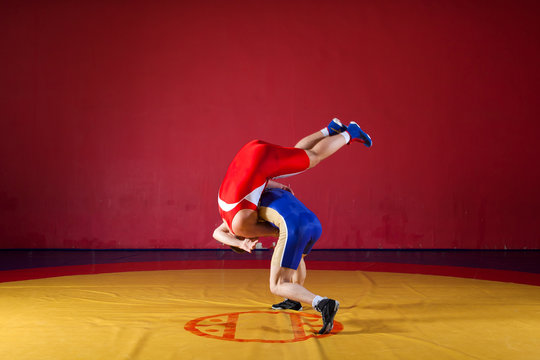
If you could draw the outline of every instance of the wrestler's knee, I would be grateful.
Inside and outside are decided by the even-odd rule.
[[[286,268],[281,268],[280,274],[275,278],[271,279],[270,284],[270,290],[272,294],[280,296],[282,292],[282,288],[284,284],[293,283],[294,281],[294,275],[296,272],[295,270]]]
[[[279,296],[284,296],[285,292],[283,291],[284,289],[284,284],[291,283],[293,282],[277,282],[279,283],[270,284],[270,290],[272,294]]]
[[[279,279],[275,279],[275,280],[270,282],[270,290],[272,294],[280,296],[280,284]]]
[[[279,284],[272,284],[271,282],[270,287],[270,289],[271,293],[278,296],[280,295],[279,292]]]

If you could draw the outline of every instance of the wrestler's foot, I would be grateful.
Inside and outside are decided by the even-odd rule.
[[[332,299],[324,298],[316,305],[315,309],[321,313],[323,322],[323,326],[318,333],[321,334],[329,334],[333,327],[334,318],[339,308],[339,302]]]
[[[347,128],[347,131],[352,139],[349,141],[357,141],[362,143],[369,148],[370,147],[372,146],[372,141],[368,134],[363,131],[356,122],[351,122]]]
[[[303,309],[301,303],[293,300],[287,299],[286,298],[283,302],[276,304],[272,305],[272,309],[279,310],[283,310],[288,309],[293,310],[300,311]]]
[[[331,136],[334,135],[341,133],[347,130],[347,127],[341,123],[339,119],[334,117],[327,127],[329,135]]]

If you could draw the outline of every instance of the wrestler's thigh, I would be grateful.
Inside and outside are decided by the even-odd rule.
[[[271,262],[274,266],[289,268],[295,270],[299,267],[302,256],[303,245],[298,243],[302,240],[296,236],[296,231],[290,226],[288,226],[286,231],[284,231],[283,226],[280,226],[280,234],[273,253]]]
[[[294,282],[293,280],[296,270],[288,268],[282,267],[273,263],[272,262],[270,272],[270,286],[279,284],[285,282],[290,283]]]
[[[303,171],[309,168],[310,164],[310,160],[308,155],[305,150],[291,147],[284,147],[271,144],[267,144],[265,147],[265,154],[264,159],[260,165],[260,171],[263,171],[268,178],[281,177],[289,176]]]

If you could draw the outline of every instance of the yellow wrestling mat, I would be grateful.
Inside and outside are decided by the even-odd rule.
[[[268,291],[268,270],[235,270],[209,269],[129,272],[70,276],[0,283],[0,359],[12,360],[139,359],[155,360],[180,359],[415,359],[485,359],[540,360],[540,287],[536,286],[439,276],[355,271],[308,271],[306,287],[316,293],[338,299],[341,304],[333,333],[324,337],[313,334],[321,327],[320,316],[307,304],[302,312],[270,310],[270,304],[281,301]]]

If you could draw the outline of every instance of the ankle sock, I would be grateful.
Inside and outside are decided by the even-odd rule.
[[[320,301],[324,299],[325,298],[318,295],[316,295],[312,302],[312,307],[316,309],[316,307],[319,303]]]
[[[349,143],[351,139],[350,134],[346,131],[342,132],[339,135],[343,136],[345,139],[347,144]]]

